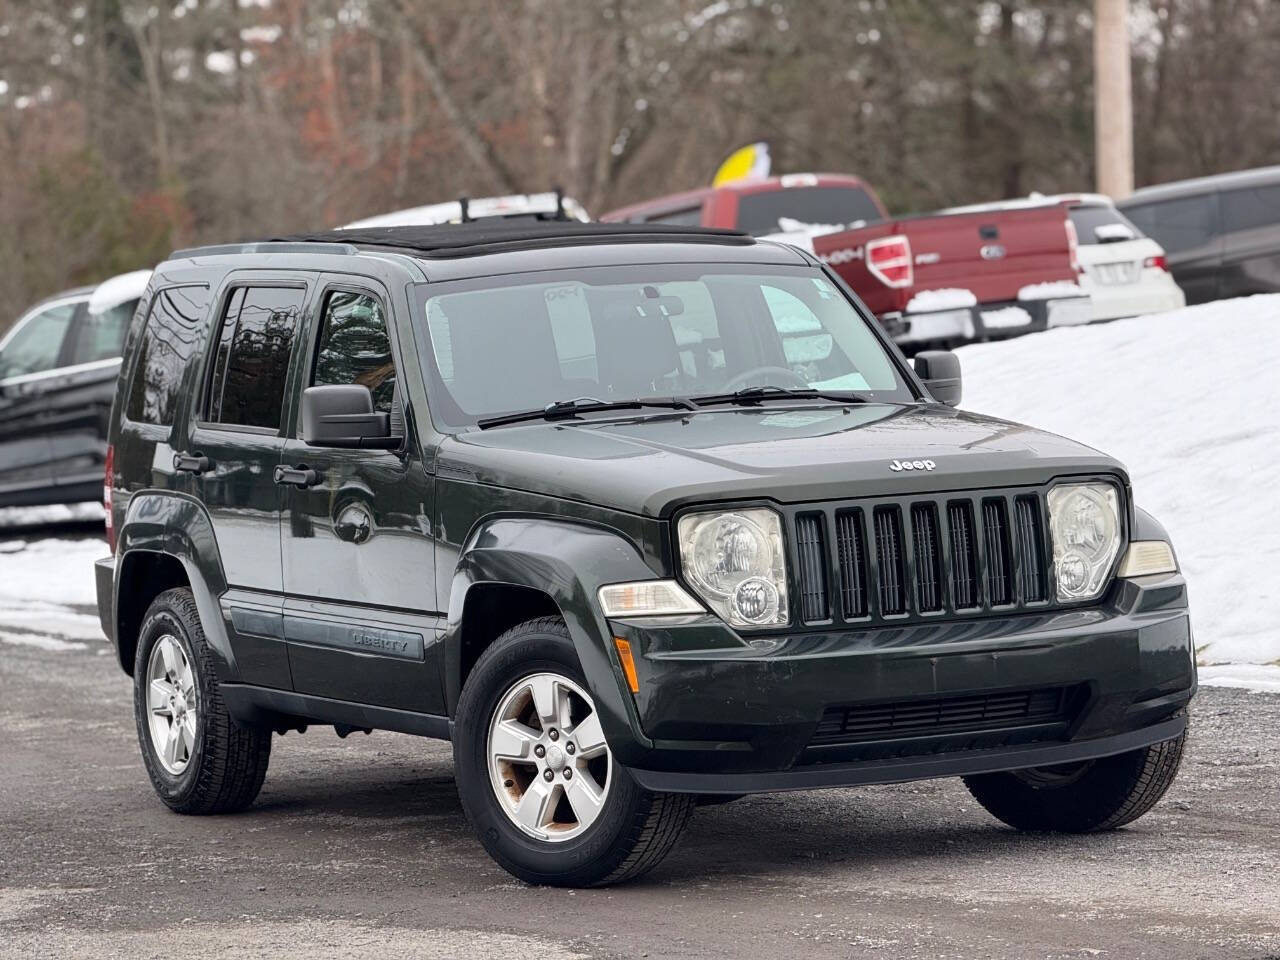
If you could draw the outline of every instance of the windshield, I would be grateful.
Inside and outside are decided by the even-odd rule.
[[[418,324],[420,342],[431,342],[422,359],[431,394],[433,419],[441,430],[456,430],[494,416],[543,408],[552,403],[585,397],[608,402],[658,397],[693,398],[754,387],[851,391],[871,400],[909,401],[915,398],[867,322],[823,275],[807,268],[768,267],[768,273],[746,272],[729,265],[686,265],[666,264],[572,270],[422,285]]]

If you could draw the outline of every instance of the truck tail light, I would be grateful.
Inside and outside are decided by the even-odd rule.
[[[912,255],[908,238],[903,235],[893,235],[869,241],[865,250],[867,267],[870,273],[887,286],[893,288],[901,288],[911,286],[914,280]]]
[[[1064,220],[1065,229],[1066,233],[1069,253],[1069,261],[1071,270],[1076,273],[1081,272],[1081,267],[1078,256],[1078,235],[1075,226],[1069,218]]]
[[[1164,254],[1147,257],[1144,262],[1144,267],[1162,270],[1167,270],[1166,256]]]
[[[112,553],[115,553],[116,537],[113,522],[112,500],[114,456],[114,448],[111,444],[107,446],[104,470],[103,503],[105,514],[105,527],[107,543]]]

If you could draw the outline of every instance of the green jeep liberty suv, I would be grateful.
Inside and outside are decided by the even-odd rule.
[[[588,886],[638,877],[669,852],[697,804],[752,793],[960,776],[990,813],[1021,830],[1093,831],[1119,826],[1145,813],[1169,786],[1180,760],[1196,676],[1185,586],[1163,527],[1136,506],[1121,463],[1054,434],[958,410],[961,374],[953,354],[923,353],[909,366],[838,276],[809,254],[730,232],[630,225],[537,223],[353,230],[253,244],[178,251],[156,269],[130,330],[112,415],[105,491],[112,555],[96,567],[102,623],[134,685],[141,755],[159,797],[178,813],[218,813],[249,807],[265,779],[273,734],[331,724],[340,735],[377,728],[452,740],[460,799],[481,843],[502,867],[529,882]]]

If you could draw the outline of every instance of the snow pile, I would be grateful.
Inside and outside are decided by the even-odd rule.
[[[1023,301],[1034,301],[1086,296],[1085,291],[1076,283],[1069,281],[1058,281],[1032,284],[1020,288],[1017,295],[1017,299]]]
[[[1031,323],[1031,316],[1022,308],[1015,306],[1009,306],[988,311],[982,311],[981,317],[984,327],[990,329],[1003,329],[1027,326]]]
[[[20,540],[0,540],[0,643],[33,645],[56,652],[85,648],[81,641],[104,641],[96,611],[96,590],[92,563],[110,552],[102,540],[45,539],[27,542]]]
[[[1137,502],[1167,527],[1190,589],[1194,630],[1201,663],[1280,663],[1280,591],[1275,572],[1280,566],[1280,419],[1280,295],[1266,295],[1201,305],[1102,325],[1057,329],[1012,341],[973,345],[959,349],[964,373],[964,407],[1055,431],[1112,454],[1129,468]]]
[[[932,290],[926,290],[915,294],[906,306],[906,313],[916,313],[946,310],[967,309],[977,305],[977,298],[970,290],[957,288],[943,288]]]
[[[777,232],[761,236],[756,239],[787,243],[800,248],[810,253],[814,253],[813,238],[865,226],[866,221],[857,221],[851,225],[810,223],[786,217],[778,217],[779,228]]]
[[[0,529],[49,525],[73,522],[100,522],[104,520],[104,511],[102,505],[96,501],[69,505],[0,508]]]

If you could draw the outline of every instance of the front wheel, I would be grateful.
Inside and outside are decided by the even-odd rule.
[[[597,886],[633,879],[653,868],[672,850],[694,807],[693,797],[647,792],[613,759],[566,627],[559,618],[543,618],[514,627],[486,649],[468,677],[459,702],[454,737],[455,771],[463,807],[487,852],[510,873],[529,883],[569,886]]]
[[[1169,789],[1179,768],[1187,736],[1185,732],[1177,738],[1118,755],[1079,763],[967,777],[963,781],[977,801],[996,818],[1021,831],[1087,833],[1113,829],[1134,821],[1149,811]]]

